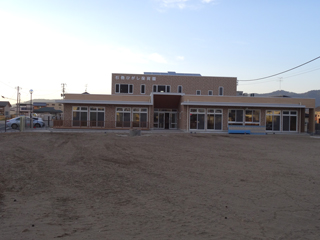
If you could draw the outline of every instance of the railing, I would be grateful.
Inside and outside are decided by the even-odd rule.
[[[149,129],[149,124],[148,122],[128,121],[86,121],[66,120],[53,120],[53,128],[73,128],[94,129],[130,129],[134,128],[145,129]]]

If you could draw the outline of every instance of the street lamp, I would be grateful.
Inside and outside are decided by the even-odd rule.
[[[32,128],[32,121],[33,123],[32,118],[32,109],[33,111],[32,97],[33,90],[31,89],[29,90],[30,96],[30,128]]]

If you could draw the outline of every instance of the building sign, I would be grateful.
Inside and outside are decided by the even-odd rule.
[[[121,79],[122,80],[144,80],[151,81],[149,80],[156,81],[156,77],[142,76],[122,76],[116,75],[115,78],[117,80]]]

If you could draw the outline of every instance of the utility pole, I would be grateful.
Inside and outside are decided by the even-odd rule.
[[[65,96],[65,87],[68,85],[65,83],[63,83],[61,84],[62,88],[62,92],[61,97],[63,97],[64,100]]]
[[[16,108],[17,106],[16,114],[19,115],[20,115],[20,92],[19,94],[20,87],[18,86],[16,87],[17,91],[17,101]]]

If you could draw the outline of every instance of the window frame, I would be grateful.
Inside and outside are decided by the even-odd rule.
[[[244,112],[244,125],[260,126],[261,122],[261,111],[258,109],[245,109]],[[254,115],[253,112],[255,111],[259,112],[259,120],[258,122],[252,121],[254,120],[253,115]],[[252,119],[251,121],[247,121],[246,117],[247,115],[247,111],[251,111],[252,113]]]
[[[140,94],[146,94],[146,85],[145,84],[141,84],[140,87]],[[142,90],[143,90],[143,91],[142,92]]]
[[[277,109],[275,110],[266,110],[265,117],[266,131],[269,132],[281,132],[282,130],[282,111]],[[279,117],[279,130],[275,130],[274,127],[274,117],[277,116]],[[271,116],[272,118],[272,129],[270,130],[267,129],[268,125],[267,124],[267,120],[268,116]],[[272,112],[272,114],[268,114],[268,112]],[[279,114],[275,113],[278,112],[279,112]]]
[[[220,86],[219,85],[218,94],[219,96],[223,96],[224,94],[224,87]]]
[[[127,128],[131,127],[131,107],[116,107],[115,116],[115,127],[118,128]],[[125,114],[128,114],[129,112],[129,124],[124,124],[128,121],[124,121],[125,119]],[[121,121],[119,121],[117,120],[118,116],[118,112],[120,114],[122,113],[123,115]],[[121,123],[121,126],[118,126],[118,123]],[[124,126],[125,125],[127,126]]]
[[[87,106],[72,106],[72,126],[77,127],[83,127],[88,126],[88,115],[89,107]],[[79,114],[79,119],[81,120],[74,120],[74,112],[80,113]],[[86,113],[86,121],[82,121],[81,119],[82,117],[82,113]],[[74,121],[78,121],[79,123],[79,125],[76,124],[75,126]],[[79,108],[80,109],[75,109],[75,108]],[[85,124],[82,123],[85,122]]]
[[[116,83],[115,88],[115,93],[118,94],[133,94],[134,90],[134,85],[132,84],[120,83]],[[121,92],[121,85],[127,85],[128,87],[128,92]],[[130,91],[131,89],[132,87],[132,91]],[[117,90],[118,87],[118,92]]]
[[[154,84],[152,87],[152,92],[155,93],[170,93],[171,91],[171,85],[164,85]],[[162,87],[164,87],[164,91],[159,92],[161,91],[159,91],[159,86]]]
[[[88,116],[89,118],[88,122],[89,121],[91,127],[104,127],[105,125],[105,107],[94,106],[90,106],[88,109],[88,114],[89,112]],[[98,120],[95,120],[95,126],[93,125],[93,121],[91,119],[91,113],[96,113],[96,119]],[[103,113],[103,121],[100,121],[99,120],[99,113]],[[92,108],[96,108],[96,110],[92,110]],[[102,109],[104,110],[99,110],[99,108]],[[102,124],[100,123],[102,122]]]
[[[223,129],[223,109],[209,108],[207,108],[206,115],[206,129],[210,131],[222,131]],[[216,116],[221,116],[221,122],[220,129],[216,129]],[[208,125],[209,118],[210,116],[214,116],[213,128],[209,128],[208,126],[209,124]]]
[[[142,107],[144,108],[132,108],[132,127],[137,127],[144,128],[142,127],[146,128],[148,125],[148,108]],[[145,116],[146,121],[145,122],[141,122],[142,115],[146,115]],[[137,121],[135,121],[135,114],[138,114],[139,116],[139,120]],[[138,126],[137,124],[138,122]]]
[[[244,109],[228,109],[228,125],[244,125],[245,120]],[[237,121],[237,111],[242,111],[242,119],[241,123],[240,121]],[[230,111],[235,111],[235,121],[230,121]]]
[[[285,132],[297,132],[298,130],[298,111],[296,110],[282,110],[282,114],[281,118],[282,122],[282,131]],[[290,130],[284,130],[284,117],[289,117],[288,128]],[[294,117],[296,118],[295,123],[295,130],[291,130],[291,118],[292,118]],[[290,113],[283,113],[285,112],[289,111],[288,112]],[[294,112],[296,113],[291,113]]]
[[[206,130],[206,109],[204,108],[190,108],[189,113],[189,129],[192,130]],[[192,123],[191,118],[193,115],[197,115],[196,118],[196,128],[190,128],[192,127]],[[203,116],[203,128],[199,128],[199,123],[201,120],[201,119],[199,120],[199,116],[200,114],[202,118]]]

